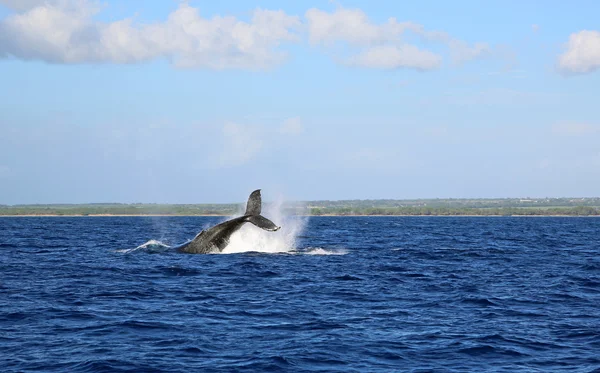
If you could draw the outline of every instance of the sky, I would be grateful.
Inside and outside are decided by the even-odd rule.
[[[244,201],[252,190],[262,188],[265,199],[308,200],[443,198],[552,197],[600,197],[600,27],[600,3],[594,0],[560,1],[429,1],[188,1],[0,0],[0,204],[67,203],[224,203]]]

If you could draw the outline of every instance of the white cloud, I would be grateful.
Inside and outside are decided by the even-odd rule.
[[[420,27],[409,22],[403,23],[398,23],[395,18],[389,18],[387,22],[381,25],[372,24],[365,13],[359,9],[351,9],[339,8],[332,13],[330,13],[314,8],[307,10],[305,15],[308,25],[309,35],[309,39],[312,45],[322,44],[326,45],[341,41],[347,42],[360,45],[369,45],[388,41],[392,41],[398,38],[406,29]]]
[[[25,10],[33,8],[37,6],[43,5],[50,2],[49,0],[0,0],[0,4],[5,6],[11,9],[20,10]],[[54,1],[55,3],[58,1]]]
[[[280,130],[279,128],[280,133],[288,135],[297,135],[301,134],[304,130],[304,128],[301,120],[300,117],[294,117],[286,120],[284,122],[280,128]]]
[[[451,39],[448,43],[452,60],[456,64],[461,64],[485,56],[490,55],[492,51],[490,46],[486,43],[476,43],[470,46],[466,42],[456,39]]]
[[[242,125],[234,123],[226,123],[223,127],[222,132],[224,141],[224,145],[220,155],[219,164],[222,167],[240,166],[246,163],[256,156],[260,152],[263,147],[263,143],[259,135],[260,129],[255,126],[249,125]]]
[[[410,21],[400,22],[392,17],[381,23],[373,22],[362,9],[348,9],[338,6],[336,10],[329,12],[313,8],[306,11],[303,20],[279,10],[254,9],[250,21],[244,21],[232,16],[203,17],[198,9],[183,1],[163,22],[143,23],[133,17],[110,22],[100,21],[96,17],[105,6],[97,0],[0,0],[0,3],[16,11],[0,21],[0,58],[12,57],[27,60],[41,60],[53,63],[75,64],[88,63],[138,63],[164,58],[180,68],[239,69],[265,69],[282,63],[288,55],[281,48],[282,44],[299,42],[306,31],[310,45],[323,47],[337,53],[342,45],[347,47],[335,61],[370,68],[431,70],[441,66],[442,56],[438,51],[430,50],[431,44],[441,45],[453,63],[458,64],[491,54],[492,48],[486,43],[472,44],[453,37],[442,31],[428,30],[422,25]],[[417,39],[419,46],[405,38],[408,33]]]
[[[423,25],[412,22],[399,22],[393,17],[380,24],[373,23],[361,9],[347,9],[339,7],[331,13],[313,8],[308,10],[305,15],[307,23],[310,43],[315,46],[319,45],[329,47],[339,43],[346,44],[353,50],[359,50],[353,55],[339,59],[351,65],[373,68],[393,69],[398,68],[411,68],[419,70],[431,70],[441,66],[442,57],[434,52],[418,47],[405,41],[403,35],[409,32],[417,36],[425,43],[437,43],[446,46],[450,52],[452,61],[456,64],[460,64],[470,60],[484,56],[491,52],[490,46],[485,43],[477,43],[470,45],[466,42],[452,37],[447,33],[440,31],[427,31]]]
[[[596,133],[600,132],[600,127],[585,123],[568,122],[566,123],[558,123],[552,126],[552,133],[557,135],[578,136],[582,136]]]
[[[0,21],[0,56],[12,56],[23,59],[38,59],[55,63],[128,63],[141,62],[163,57],[170,59],[177,67],[222,69],[233,68],[267,68],[285,60],[285,53],[277,50],[282,42],[293,42],[298,40],[294,30],[301,25],[300,18],[289,16],[282,11],[255,9],[250,22],[241,21],[232,16],[203,18],[197,9],[184,2],[161,23],[138,24],[132,19],[125,19],[109,23],[95,21],[93,17],[101,10],[95,2],[84,0],[64,0],[51,2],[30,1],[29,6],[16,8],[26,11],[10,15]],[[11,5],[16,2],[3,1]]]
[[[600,68],[600,32],[584,30],[577,33],[571,34],[567,45],[567,49],[559,58],[558,63],[559,69],[566,73],[571,73],[580,74],[592,72]]]
[[[363,67],[384,69],[413,68],[419,70],[429,70],[437,68],[441,65],[442,58],[440,56],[428,51],[420,49],[412,45],[407,44],[398,46],[387,45],[372,47],[359,54],[348,59],[347,63],[351,65]]]
[[[222,126],[220,136],[222,146],[213,148],[212,166],[217,168],[226,167],[235,167],[245,165],[251,163],[261,156],[272,154],[282,149],[287,149],[297,141],[296,137],[304,132],[304,127],[300,117],[294,117],[284,120],[278,127],[271,124],[243,124],[228,122]]]

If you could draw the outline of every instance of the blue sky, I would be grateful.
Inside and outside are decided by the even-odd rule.
[[[406,2],[378,1],[262,1],[180,1],[0,0],[0,204],[37,203],[137,202],[195,203],[243,201],[251,190],[262,187],[265,197],[298,200],[330,199],[516,197],[597,197],[600,183],[600,113],[597,102],[600,83],[600,4],[595,1],[502,1]]]

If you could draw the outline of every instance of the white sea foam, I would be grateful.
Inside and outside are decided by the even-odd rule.
[[[159,248],[164,247],[168,248],[170,246],[159,241],[153,239],[137,247],[137,249],[146,248]]]
[[[132,249],[128,249],[116,250],[116,252],[123,253],[129,253],[138,251],[153,252],[159,252],[164,251],[170,248],[170,246],[163,243],[157,240],[152,239],[145,243],[137,247]]]
[[[309,255],[345,255],[349,252],[348,251],[344,249],[333,249],[313,248],[309,248],[302,252],[302,254]]]
[[[263,205],[264,208],[261,214],[274,222],[277,226],[281,226],[281,229],[275,232],[271,232],[263,230],[251,224],[245,224],[235,233],[230,237],[230,241],[228,245],[222,252],[224,254],[247,252],[280,253],[290,252],[295,250],[297,237],[302,233],[306,226],[308,218],[299,216],[285,216],[282,209],[283,199],[277,201],[267,205]]]

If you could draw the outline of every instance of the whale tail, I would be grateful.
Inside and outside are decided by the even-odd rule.
[[[245,215],[260,215],[261,211],[261,205],[262,203],[260,189],[253,191],[250,195],[248,200]]]
[[[260,216],[262,202],[261,198],[260,189],[258,189],[251,193],[248,200],[247,205],[245,216],[246,216],[246,221],[250,222],[258,227],[268,231],[276,231],[281,228],[277,226],[270,220],[261,215]]]

